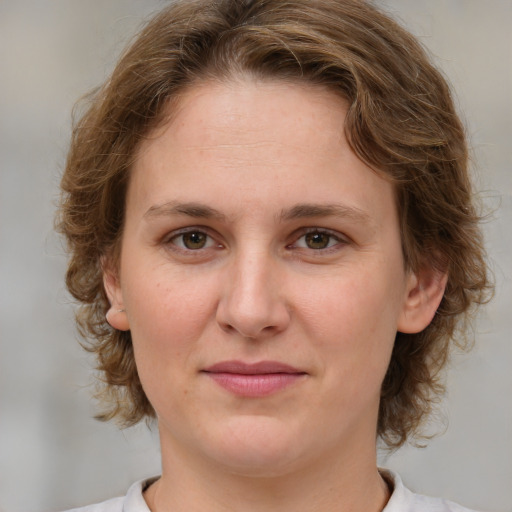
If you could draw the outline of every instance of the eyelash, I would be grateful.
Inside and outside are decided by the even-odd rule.
[[[297,249],[303,251],[311,251],[318,254],[332,252],[338,250],[340,245],[345,245],[349,243],[347,239],[339,234],[325,229],[315,228],[310,228],[305,230],[301,230],[293,235],[293,242],[285,246],[287,250]],[[164,245],[171,246],[174,251],[190,254],[189,255],[212,249],[220,249],[225,248],[223,244],[216,241],[206,228],[200,226],[183,229],[173,233],[164,240]],[[307,247],[307,236],[318,236],[327,237],[326,243],[326,247]],[[183,238],[187,236],[197,235],[204,238],[204,245],[195,248],[187,247],[187,243]],[[196,242],[201,244],[201,238]],[[300,241],[304,239],[302,247]]]
[[[214,237],[209,234],[207,229],[200,227],[193,227],[189,228],[186,228],[173,233],[163,242],[167,245],[171,245],[176,250],[189,253],[192,252],[197,252],[214,248],[220,249],[224,247],[222,244],[215,241]],[[184,238],[188,235],[190,236],[195,235],[205,236],[205,245],[201,247],[193,248],[188,247],[185,245]],[[176,241],[181,239],[181,243],[177,243]]]
[[[291,249],[296,248],[303,250],[309,250],[315,253],[322,253],[331,252],[337,250],[339,245],[345,245],[349,243],[347,239],[339,234],[326,229],[316,228],[311,228],[304,231],[302,231],[299,237],[295,238],[295,241],[286,247]],[[307,239],[308,236],[316,236],[320,235],[328,238],[327,245],[326,247],[316,247],[318,248],[308,247],[305,242],[303,247],[298,246],[298,242],[303,239]]]

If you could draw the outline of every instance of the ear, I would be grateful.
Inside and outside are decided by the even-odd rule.
[[[123,331],[128,331],[130,328],[127,314],[124,303],[122,291],[120,284],[118,270],[114,268],[110,263],[105,260],[102,260],[103,278],[104,287],[110,304],[110,308],[106,315],[107,322],[115,329]]]
[[[398,322],[397,331],[405,333],[418,333],[425,329],[431,322],[437,310],[444,295],[448,277],[447,272],[440,271],[430,266],[424,266],[417,272],[410,272],[407,279],[406,293],[403,306]]]

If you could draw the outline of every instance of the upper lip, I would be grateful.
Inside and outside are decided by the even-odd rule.
[[[305,372],[287,364],[275,361],[263,361],[255,363],[247,363],[236,360],[229,361],[223,361],[212,365],[204,369],[203,372],[216,373],[227,373],[251,375],[284,373],[293,374],[304,374]]]

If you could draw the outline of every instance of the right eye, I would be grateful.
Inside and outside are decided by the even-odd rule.
[[[179,233],[171,238],[170,238],[169,242],[181,249],[194,251],[197,250],[206,249],[215,246],[215,242],[212,237],[203,231],[195,229]]]
[[[297,241],[297,247],[302,247],[316,250],[320,250],[329,248],[339,243],[339,239],[338,239],[333,235],[329,233],[319,231],[316,231],[305,234]]]

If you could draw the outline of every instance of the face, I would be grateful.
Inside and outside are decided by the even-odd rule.
[[[109,320],[116,328],[131,330],[139,375],[145,391],[158,416],[163,451],[187,461],[204,461],[242,473],[275,474],[297,469],[316,460],[345,459],[352,450],[361,455],[374,452],[380,386],[386,371],[397,330],[417,330],[412,304],[417,286],[416,276],[404,270],[393,186],[363,164],[350,149],[343,132],[346,103],[332,93],[314,86],[241,80],[230,83],[205,83],[193,87],[184,95],[170,122],[153,133],[140,147],[128,191],[119,271],[104,277],[113,308]]]

